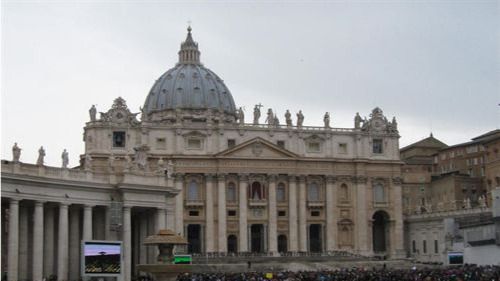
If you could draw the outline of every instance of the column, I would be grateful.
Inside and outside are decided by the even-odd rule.
[[[19,236],[19,199],[10,199],[9,208],[9,230],[8,237],[9,241],[8,246],[8,281],[18,281],[18,266]]]
[[[269,243],[268,252],[272,254],[277,252],[277,217],[276,194],[276,175],[272,175],[268,177],[269,183],[269,201],[268,226],[269,224],[268,239]]]
[[[78,280],[80,276],[79,272],[80,270],[80,262],[79,264],[80,258],[80,210],[81,210],[80,206],[72,206],[69,211],[69,257],[69,280]]]
[[[239,252],[248,252],[248,243],[247,220],[247,205],[248,179],[248,175],[240,175],[239,182],[239,244],[238,246]]]
[[[139,249],[140,247],[139,259],[139,263],[142,264],[147,264],[148,262],[147,258],[148,254],[148,250],[149,246],[143,244],[144,240],[148,235],[147,234],[147,219],[143,216],[139,216],[139,230],[140,244]]]
[[[131,249],[132,245],[131,244],[131,208],[123,206],[123,257],[124,261],[123,276],[123,281],[131,281],[132,262]]]
[[[306,181],[305,176],[300,176],[299,179],[299,222],[298,226],[299,230],[299,251],[303,252],[307,252],[307,224],[306,195]]]
[[[184,229],[183,225],[184,225],[183,219],[184,217],[183,210],[184,198],[183,193],[184,195],[183,184],[183,175],[179,174],[177,174],[175,179],[175,183],[176,189],[180,191],[176,197],[175,214],[175,230],[179,235],[184,236]]]
[[[166,208],[167,215],[166,213],[167,219],[166,225],[167,229],[169,229],[173,231],[175,231],[175,199],[173,198],[168,198],[167,201],[167,210]]]
[[[298,224],[297,215],[297,195],[296,176],[289,176],[288,202],[289,206],[289,238],[288,236],[289,242],[289,251],[294,252],[298,251],[298,238],[297,240],[298,231],[297,222]]]
[[[63,281],[68,280],[68,256],[69,252],[68,241],[68,203],[60,203],[59,208],[59,220],[58,243],[58,247],[57,272],[58,280]]]
[[[44,226],[44,216],[43,205],[44,203],[40,201],[36,201],[34,211],[34,218],[33,223],[34,221],[33,232],[33,271],[32,269],[33,274],[32,276],[34,281],[41,281],[43,278],[43,258]]]
[[[226,223],[226,190],[225,175],[219,173],[218,178],[218,252],[227,252]]]
[[[44,231],[44,272],[44,276],[49,276],[54,274],[54,248],[55,250],[54,241],[54,223],[55,217],[54,208],[51,206],[47,206],[45,212],[45,216],[44,220],[45,224]]]
[[[156,225],[156,229],[155,234],[159,232],[159,230],[167,228],[166,227],[166,210],[163,208],[157,208],[156,218],[157,220]]]
[[[357,231],[356,229],[357,237],[357,243],[356,247],[361,254],[368,254],[368,236],[372,237],[368,233],[368,222],[366,206],[366,177],[358,176],[355,181],[356,183],[356,219]]]
[[[337,226],[335,222],[334,212],[335,210],[335,203],[334,197],[336,193],[336,187],[335,178],[332,176],[328,176],[326,179],[326,236],[325,234],[326,242],[326,251],[331,251],[335,250],[337,241]]]
[[[213,188],[213,175],[209,174],[206,177],[206,207],[205,205],[206,233],[205,237],[206,239],[206,247],[205,252],[215,252],[214,239],[214,211]]]
[[[92,206],[90,205],[84,205],[83,220],[83,240],[91,240],[93,239],[92,220]]]
[[[393,194],[394,210],[396,210],[394,213],[395,226],[394,227],[394,247],[391,248],[395,251],[391,254],[393,258],[405,257],[404,240],[404,230],[402,208],[402,195],[401,178],[393,178]],[[430,245],[429,243],[428,250],[429,250]],[[433,242],[432,245],[433,250]]]
[[[29,252],[28,254],[29,234],[29,220],[28,215],[29,217],[28,207],[21,203],[19,206],[19,221],[18,230],[19,234],[18,243],[18,276],[19,280],[26,280],[29,278],[28,273],[28,260]]]

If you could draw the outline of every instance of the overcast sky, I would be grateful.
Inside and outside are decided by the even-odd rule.
[[[248,122],[255,103],[262,103],[266,111],[270,106],[280,115],[281,123],[287,108],[294,114],[301,108],[305,116],[304,125],[322,125],[322,115],[330,111],[333,127],[352,127],[355,112],[367,117],[375,106],[381,107],[388,118],[396,115],[399,125],[401,147],[427,137],[432,131],[437,138],[450,145],[467,141],[476,136],[500,127],[500,13],[499,1],[383,1],[377,2],[335,1],[304,2],[224,1],[211,2],[163,1],[2,1],[1,20],[1,125],[1,159],[12,159],[11,148],[16,141],[22,149],[21,161],[31,163],[36,161],[38,148],[42,145],[46,148],[48,165],[60,166],[62,149],[67,148],[70,154],[70,166],[78,165],[78,155],[83,153],[83,125],[89,120],[88,110],[92,104],[97,104],[98,111],[107,111],[115,98],[122,95],[133,112],[139,111],[154,81],[177,62],[180,43],[185,39],[187,23],[191,20],[194,40],[199,43],[202,63],[220,76],[231,91],[236,104],[245,108]]]

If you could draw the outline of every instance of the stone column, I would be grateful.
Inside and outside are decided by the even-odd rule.
[[[402,195],[401,178],[397,177],[398,178],[393,178],[393,196],[394,208],[397,212],[394,212],[394,218],[395,222],[394,229],[394,247],[390,248],[394,251],[391,254],[393,258],[401,258],[405,256],[404,241],[404,228],[402,210]],[[428,250],[432,248],[428,245]],[[433,244],[432,247],[433,250]]]
[[[218,234],[217,232],[218,240],[218,252],[227,252],[226,224],[226,190],[225,175],[219,173],[218,178]]]
[[[183,211],[184,209],[183,207],[184,201],[183,175],[179,174],[177,174],[175,180],[175,185],[177,190],[179,190],[179,194],[174,198],[176,198],[175,213],[175,230],[179,235],[184,236],[184,215]]]
[[[205,252],[215,252],[214,240],[214,215],[213,184],[214,176],[211,174],[206,174],[206,204],[205,208],[206,214],[205,212],[206,226],[206,233],[205,237],[206,241],[206,247]]]
[[[58,243],[58,253],[57,272],[58,280],[63,281],[68,280],[68,257],[69,253],[68,236],[68,204],[64,202],[65,203],[60,203],[59,208],[59,220]]]
[[[289,188],[288,192],[289,216],[289,251],[294,252],[298,251],[298,240],[297,236],[298,234],[298,230],[297,223],[298,225],[297,212],[297,195],[296,176],[289,176]]]
[[[299,230],[299,251],[303,252],[307,252],[307,223],[306,194],[306,180],[305,176],[300,176],[299,179],[299,222],[298,226]]]
[[[337,226],[335,222],[334,212],[335,210],[335,202],[334,197],[336,193],[337,195],[336,188],[335,177],[329,176],[326,179],[326,236],[325,234],[326,242],[326,251],[331,251],[335,250],[337,242]]]
[[[8,258],[7,262],[8,266],[8,281],[18,281],[18,264],[19,238],[19,200],[10,198],[9,207],[9,228],[8,237],[9,241],[8,246]]]
[[[44,203],[40,201],[36,201],[35,203],[33,224],[34,222],[33,233],[33,267],[32,271],[33,275],[32,276],[34,281],[41,281],[43,278],[43,249],[44,243],[43,245],[44,239],[44,213],[43,206],[44,208]]]
[[[131,207],[125,206],[123,208],[123,257],[124,261],[123,276],[123,281],[131,281],[132,264],[131,247],[132,247],[131,242]]]
[[[239,244],[238,246],[239,252],[248,252],[248,242],[247,221],[248,216],[247,213],[247,203],[248,181],[248,175],[240,175],[239,182]]]
[[[28,207],[21,203],[19,206],[19,226],[18,230],[19,234],[18,247],[18,276],[19,280],[26,280],[30,278],[28,275],[29,271],[28,262],[28,258],[29,254],[28,251],[29,237],[28,239],[29,233],[29,216]]]
[[[94,206],[88,205],[84,205],[83,220],[83,240],[91,240],[93,239],[92,220],[92,207]]]
[[[55,218],[54,207],[50,206],[46,206],[44,222],[45,222],[44,233],[44,274],[47,277],[54,274],[54,249],[55,251],[54,242],[54,222]]]
[[[159,230],[164,229],[165,229],[166,225],[166,210],[163,208],[159,208],[157,209],[156,220],[157,218],[156,227],[156,232],[157,234]]]
[[[371,237],[368,232],[368,223],[366,203],[366,183],[367,179],[363,176],[359,176],[355,178],[356,188],[356,220],[357,228],[356,232],[357,238],[357,242],[356,247],[361,254],[368,254],[368,237]]]
[[[148,236],[147,231],[147,220],[144,216],[140,216],[139,219],[139,230],[140,244],[139,249],[140,247],[139,259],[139,263],[142,264],[147,264],[148,262],[147,258],[148,254],[148,250],[149,246],[143,244],[145,238]]]
[[[268,204],[269,209],[268,218],[269,229],[268,234],[268,239],[269,243],[268,252],[272,254],[277,253],[277,208],[276,203],[277,205],[276,198],[276,175],[272,175],[268,177],[269,183],[269,200]]]
[[[80,210],[80,206],[72,206],[69,211],[69,272],[69,280],[78,280],[80,276],[79,272],[80,270]]]

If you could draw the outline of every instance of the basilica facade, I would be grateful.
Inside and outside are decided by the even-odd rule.
[[[330,125],[329,115],[325,114],[324,127],[305,126],[303,112],[297,112],[295,122],[288,111],[282,125],[272,110],[263,110],[258,103],[249,117],[237,106],[231,93],[220,77],[200,62],[200,52],[189,28],[187,38],[181,45],[178,63],[155,82],[139,113],[131,112],[123,98],[117,98],[110,109],[98,115],[95,106],[90,109],[89,119],[84,128],[85,153],[81,155],[81,165],[72,169],[48,167],[43,164],[43,155],[36,165],[21,163],[15,149],[13,160],[2,160],[2,215],[3,237],[2,254],[9,280],[40,280],[51,275],[57,275],[59,280],[79,280],[80,240],[122,240],[124,247],[124,280],[131,281],[135,265],[154,262],[156,251],[143,245],[144,238],[164,228],[173,230],[188,239],[187,252],[195,254],[222,253],[256,253],[277,256],[287,253],[296,253],[345,251],[368,256],[379,255],[398,257],[404,256],[401,173],[397,124],[395,119],[388,120],[380,108],[374,108],[367,119],[355,114],[352,128],[336,128]]]

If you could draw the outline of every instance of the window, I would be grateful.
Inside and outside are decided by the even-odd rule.
[[[348,188],[346,184],[342,184],[340,188],[340,196],[339,196],[341,200],[348,200]]]
[[[383,146],[382,139],[373,139],[373,153],[375,154],[379,154],[383,153]]]
[[[347,143],[339,143],[338,146],[339,153],[344,154],[348,153],[347,152]]]
[[[232,216],[232,217],[236,216],[236,210],[228,210],[228,216]]]
[[[320,152],[321,148],[320,150],[321,147],[319,142],[308,142],[307,145],[307,151],[310,152]]]
[[[278,202],[282,202],[286,201],[286,194],[285,185],[283,183],[279,183],[277,188],[276,191],[276,199]]]
[[[308,190],[308,200],[311,201],[319,201],[320,196],[319,191],[319,187],[317,183],[314,182],[310,184]]]
[[[277,142],[277,146],[282,147],[280,148],[285,148],[285,141],[279,140]]]
[[[201,199],[199,197],[198,183],[195,180],[191,180],[188,185],[188,190],[187,199],[190,200],[197,200]]]
[[[380,183],[375,183],[373,187],[374,197],[374,202],[377,203],[384,203],[385,201],[385,195],[384,186]]]
[[[281,217],[285,217],[286,215],[286,211],[280,210],[278,212],[278,216]]]
[[[166,139],[164,138],[157,138],[156,141],[156,148],[159,149],[165,149],[166,147]]]
[[[228,148],[230,148],[234,147],[236,143],[235,139],[229,139],[228,138],[227,143]]]
[[[311,215],[312,217],[316,217],[320,216],[320,211],[311,211]]]
[[[189,216],[195,217],[199,216],[199,211],[189,211]]]
[[[438,240],[434,240],[434,253],[437,254],[438,254],[439,251],[438,246]]]
[[[424,254],[427,253],[427,247],[426,240],[423,240],[423,252]]]
[[[415,253],[416,253],[416,242],[414,239],[412,242],[412,252]]]
[[[265,198],[264,187],[258,182],[253,182],[250,188],[250,191],[249,198],[253,200],[260,200]]]
[[[229,182],[227,189],[227,193],[226,200],[229,202],[236,202],[236,187],[234,183],[232,181],[230,184]]]
[[[201,149],[202,147],[202,141],[201,139],[193,138],[189,138],[187,141],[187,145],[188,149]]]
[[[114,132],[113,133],[113,147],[125,147],[125,140],[126,140],[125,136],[125,132],[123,131],[116,131]]]

